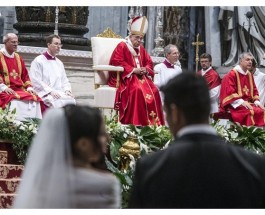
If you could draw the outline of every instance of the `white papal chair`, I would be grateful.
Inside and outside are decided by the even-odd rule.
[[[113,32],[109,27],[103,33],[91,38],[92,53],[93,61],[93,67],[92,67],[95,72],[94,76],[95,86],[95,95],[94,93],[95,106],[100,108],[107,109],[114,109],[114,102],[117,88],[119,84],[120,76],[120,72],[123,72],[123,67],[109,65],[109,61],[112,54],[118,43],[125,40],[118,35]],[[107,84],[109,76],[109,71],[117,72],[117,84],[116,88],[114,87],[109,87]]]

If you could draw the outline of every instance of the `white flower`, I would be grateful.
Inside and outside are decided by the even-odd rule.
[[[168,146],[171,141],[169,140],[164,146],[162,149],[163,150],[167,148],[168,148]]]
[[[232,130],[231,134],[231,138],[234,139],[236,139],[238,135],[238,133],[237,132],[233,132]]]
[[[129,165],[132,170],[136,169],[135,168],[136,161],[133,155],[129,154],[128,153],[130,160],[130,161]]]
[[[14,120],[13,123],[14,125],[18,127],[22,125],[23,123],[22,122],[18,120]]]
[[[143,150],[147,153],[149,153],[153,150],[149,149],[151,148],[146,145],[142,143],[140,143],[140,150],[142,151]]]
[[[23,124],[22,123],[19,127],[20,130],[26,130],[27,126],[26,126]]]
[[[32,124],[31,125],[30,124],[28,128],[31,132],[34,128],[34,125]]]

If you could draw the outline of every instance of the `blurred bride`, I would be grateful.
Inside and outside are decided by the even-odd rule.
[[[18,189],[18,194],[14,203],[14,208],[120,208],[120,185],[118,181],[107,169],[104,160],[103,146],[104,146],[105,125],[98,109],[86,106],[80,106],[68,105],[63,108],[53,109],[49,109],[43,119],[38,132],[34,139],[30,149],[20,185]]]

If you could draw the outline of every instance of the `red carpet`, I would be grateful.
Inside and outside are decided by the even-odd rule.
[[[12,143],[10,143],[6,141],[0,141],[0,208],[11,208],[12,206],[13,201],[16,194],[15,193],[18,186],[20,180],[20,176],[24,167],[25,166],[19,165],[18,166],[18,161],[16,156],[12,148]]]

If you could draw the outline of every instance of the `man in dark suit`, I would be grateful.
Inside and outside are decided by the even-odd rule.
[[[210,108],[210,101],[208,87],[203,77],[197,75],[192,73],[184,72],[169,81],[167,85],[163,86],[161,90],[164,94],[164,102],[167,121],[171,132],[175,138],[172,144],[166,149],[143,157],[137,161],[133,188],[129,204],[130,208],[265,208],[265,158],[246,150],[241,147],[225,143],[223,139],[217,136],[216,132],[208,123]]]

